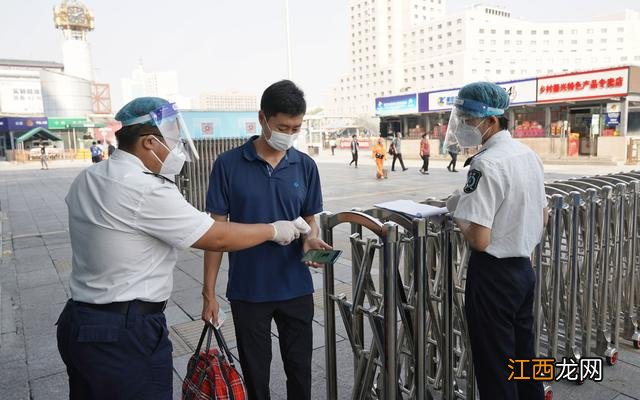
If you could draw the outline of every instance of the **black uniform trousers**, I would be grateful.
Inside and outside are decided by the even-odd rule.
[[[510,359],[531,359],[535,357],[534,348],[533,305],[536,276],[529,258],[497,258],[487,253],[472,251],[469,261],[465,291],[465,311],[468,324],[473,360],[477,383],[481,399],[520,400],[544,400],[543,382],[530,380],[507,381],[511,371],[508,367]],[[525,368],[525,376],[532,376],[532,371]],[[520,364],[514,363],[514,368],[518,368]],[[525,363],[530,367],[533,363]]]
[[[271,320],[275,320],[278,331],[280,351],[287,379],[287,400],[311,400],[312,323],[314,311],[312,294],[284,301],[255,303],[231,300],[231,305],[242,371],[248,393],[249,400],[266,400],[271,398],[269,386],[272,353],[271,348]]]
[[[173,390],[172,345],[169,339],[164,312],[142,315],[136,311],[136,302],[134,301],[126,314],[99,310],[69,300],[59,318],[57,324],[57,339],[59,352],[67,368],[71,400],[171,399]]]

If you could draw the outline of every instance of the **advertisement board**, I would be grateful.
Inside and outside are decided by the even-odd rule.
[[[495,83],[504,88],[510,96],[510,104],[513,105],[535,103],[536,99],[536,89],[537,87],[535,79],[527,79],[523,80],[502,82]],[[443,111],[450,110],[453,104],[455,97],[458,95],[459,89],[454,89],[431,92],[428,93],[428,111]]]
[[[376,114],[381,116],[388,115],[409,114],[418,112],[417,94],[411,94],[376,98],[376,105],[375,103]]]
[[[4,113],[25,114],[42,114],[44,110],[43,107],[42,93],[39,79],[11,78],[2,78],[0,81],[0,112]]]
[[[47,128],[48,122],[46,117],[5,117],[0,119],[0,132],[6,132],[10,131],[19,132],[25,132],[38,127]]]
[[[560,75],[538,78],[538,88],[537,101],[542,103],[545,102],[559,102],[563,101],[626,96],[628,92],[629,76],[629,69],[626,67]]]

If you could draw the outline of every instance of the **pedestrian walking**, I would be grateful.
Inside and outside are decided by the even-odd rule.
[[[426,132],[421,135],[420,150],[420,156],[423,160],[423,164],[420,170],[421,173],[425,174],[429,174],[428,169],[429,165],[430,149],[429,141]]]
[[[447,169],[451,172],[458,172],[458,170],[456,170],[456,166],[458,153],[460,152],[460,147],[457,142],[452,142],[452,143],[447,144],[446,149],[448,153],[451,158],[451,160],[447,167]]]
[[[335,155],[335,150],[337,146],[337,143],[335,138],[333,136],[330,140],[330,147],[332,154],[332,156]]]
[[[352,140],[350,144],[350,146],[352,158],[351,163],[350,161],[349,166],[351,166],[351,164],[355,163],[355,168],[358,168],[358,159],[359,143],[357,137],[358,136],[354,134],[353,136],[352,134]]]
[[[49,169],[48,164],[48,156],[46,152],[46,149],[44,145],[41,145],[40,148],[40,155],[41,169],[44,170],[46,169],[47,170]]]
[[[382,138],[378,138],[377,143],[372,150],[372,157],[374,158],[376,165],[376,178],[379,179],[387,178],[384,168],[384,162],[386,159],[386,150],[385,152],[384,142]]]
[[[393,160],[392,162],[391,171],[395,171],[395,165],[396,161],[398,159],[403,171],[406,171],[408,168],[405,167],[402,156],[402,152],[401,147],[402,143],[401,138],[401,133],[397,132],[391,144],[390,149],[390,154],[393,155]]]
[[[536,380],[509,380],[509,360],[530,360],[535,358],[533,308],[536,276],[529,258],[541,238],[547,215],[542,161],[530,148],[513,139],[507,129],[508,121],[504,116],[510,102],[508,93],[500,86],[487,82],[478,82],[467,85],[460,89],[451,113],[447,136],[454,137],[461,148],[472,148],[482,145],[482,150],[469,160],[470,168],[465,187],[449,198],[447,206],[471,249],[465,288],[465,308],[477,385],[481,399],[522,400],[544,400],[543,382]],[[523,376],[534,376],[532,363],[524,363]]]
[[[94,140],[92,144],[89,149],[91,154],[92,162],[93,164],[100,162],[102,159],[102,155],[103,153],[101,148],[100,148]]]

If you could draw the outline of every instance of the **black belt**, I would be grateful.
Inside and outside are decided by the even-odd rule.
[[[134,310],[139,314],[154,314],[164,312],[168,301],[158,302],[149,302],[138,300],[131,300],[133,301],[119,302],[115,302],[104,304],[97,304],[75,301],[76,304],[102,311],[112,312],[122,314],[127,314],[130,306],[135,304]]]

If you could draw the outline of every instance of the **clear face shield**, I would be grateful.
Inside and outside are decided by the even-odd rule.
[[[177,109],[175,103],[171,103],[153,111],[149,114],[165,140],[169,148],[173,150],[176,146],[180,146],[186,157],[186,161],[190,161],[199,160],[199,155],[182,116]]]
[[[484,133],[478,128],[484,119],[490,116],[496,116],[504,114],[504,110],[488,106],[478,101],[458,98],[456,98],[451,113],[445,137],[444,146],[445,150],[449,151],[457,149],[472,148],[479,147],[482,143]]]
[[[174,102],[163,106],[147,114],[128,121],[126,125],[133,125],[153,121],[165,141],[167,148],[171,151],[184,154],[187,161],[199,160],[199,155],[185,123]]]

